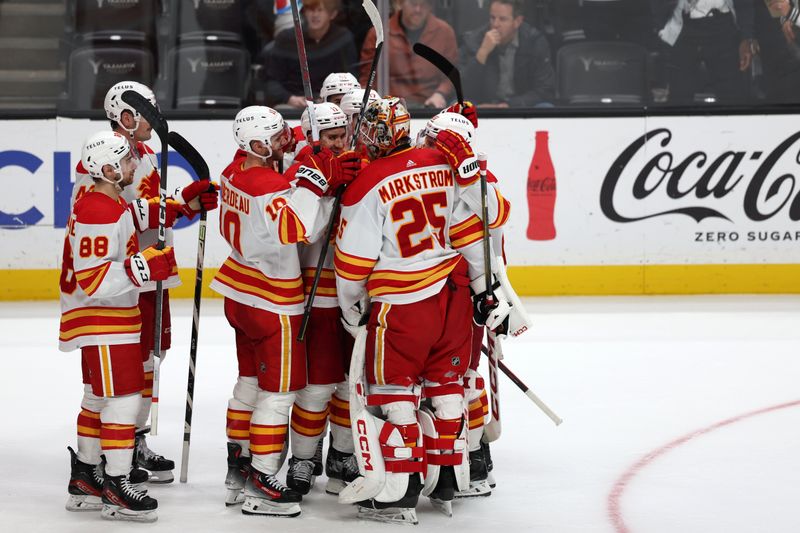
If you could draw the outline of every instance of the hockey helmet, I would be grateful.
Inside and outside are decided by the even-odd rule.
[[[122,95],[125,91],[130,90],[134,91],[142,96],[155,106],[157,105],[154,93],[150,88],[143,84],[133,81],[122,81],[111,87],[105,96],[104,103],[104,107],[107,117],[118,124],[125,129],[130,132],[134,131],[138,127],[141,116],[136,110],[122,99]],[[134,128],[129,130],[123,127],[121,121],[122,113],[127,110],[132,113],[135,120],[135,124]]]
[[[344,95],[339,105],[339,106],[348,118],[348,119],[352,121],[354,116],[358,114],[361,110],[365,90],[358,88],[359,89],[354,89]],[[371,90],[369,95],[368,104],[381,99],[376,90]]]
[[[374,157],[385,155],[398,146],[409,142],[410,124],[411,117],[405,106],[398,97],[389,96],[369,104],[366,110],[359,134],[362,141]]]
[[[280,113],[269,107],[263,106],[250,106],[238,111],[233,124],[233,135],[239,148],[262,159],[270,158],[276,149],[281,150],[292,142],[292,133]],[[251,141],[261,141],[268,147],[269,153],[265,156],[255,153],[251,146]]]
[[[314,104],[313,109],[319,132],[340,127],[346,128],[349,123],[348,119],[339,106],[330,102],[325,102],[318,104]],[[308,109],[306,109],[301,116],[301,128],[307,140],[311,142],[311,123]]]
[[[122,161],[130,151],[130,144],[124,136],[114,131],[104,131],[93,134],[86,140],[82,149],[81,160],[83,166],[92,178],[100,179],[116,185],[123,179]],[[104,176],[103,169],[107,165],[112,166],[119,178],[115,181],[111,181]]]
[[[460,114],[451,112],[444,111],[439,113],[430,119],[421,133],[430,138],[435,139],[439,132],[443,130],[448,130],[458,134],[464,138],[469,144],[473,140],[475,129],[472,123],[466,118]]]
[[[354,89],[361,88],[358,80],[350,72],[336,72],[328,75],[323,82],[320,93],[321,99],[327,102],[330,96],[341,95],[345,94]]]

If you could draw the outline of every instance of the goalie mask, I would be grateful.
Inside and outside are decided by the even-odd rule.
[[[349,120],[338,105],[328,102],[313,105],[314,115],[320,133],[328,129],[341,128],[347,128]],[[311,142],[311,123],[308,109],[306,109],[301,116],[301,128],[308,142]]]
[[[409,144],[410,122],[410,114],[399,98],[390,96],[369,104],[366,110],[359,134],[361,142],[366,146],[370,153],[370,157],[375,158],[383,156],[389,153],[399,146]]]
[[[152,90],[147,86],[135,81],[124,81],[116,84],[107,92],[104,101],[104,108],[107,118],[117,123],[121,127],[130,133],[137,129],[141,119],[141,115],[131,106],[122,99],[122,95],[126,90],[131,90],[141,95],[153,105],[157,108],[155,96]],[[133,115],[135,122],[134,128],[130,129],[126,128],[122,125],[122,115],[124,111],[129,111]]]
[[[233,135],[239,148],[264,160],[272,157],[275,152],[284,150],[291,144],[293,137],[291,131],[281,115],[273,109],[265,106],[248,106],[237,113],[233,125]],[[262,141],[268,149],[268,153],[264,155],[256,153],[251,146],[252,141]]]

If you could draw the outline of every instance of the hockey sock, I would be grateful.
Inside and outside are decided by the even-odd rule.
[[[136,424],[136,429],[142,429],[146,427],[151,408],[152,400],[154,368],[153,353],[150,352],[148,360],[143,364],[144,370],[144,387],[142,393],[142,399],[141,406],[137,415]]]
[[[327,424],[328,406],[334,388],[334,384],[329,385],[308,385],[297,393],[291,415],[291,450],[293,456],[302,459],[313,459],[318,444],[324,433]]]
[[[469,430],[468,435],[469,451],[477,451],[481,446],[480,442],[484,431],[484,424],[485,416],[489,413],[488,398],[484,388],[478,398],[470,402],[468,406],[469,412]]]
[[[77,419],[77,456],[80,461],[89,464],[96,465],[101,462],[101,425],[100,414],[105,404],[105,399],[94,395],[91,391],[91,385],[84,385],[84,395],[81,404],[81,410]]]
[[[263,473],[276,475],[281,465],[281,453],[284,447],[288,431],[289,413],[295,398],[296,393],[275,393],[259,390],[257,403],[251,417],[250,432],[250,448],[253,468]]]
[[[226,432],[229,441],[237,443],[241,446],[243,456],[250,456],[250,427],[252,414],[257,400],[258,394],[257,377],[239,377],[233,391],[233,397],[229,400],[226,420]]]
[[[141,398],[140,392],[131,395],[107,398],[106,405],[101,412],[101,427],[100,434],[102,451],[106,459],[106,473],[110,476],[117,476],[126,475],[130,472],[135,441],[135,421],[140,408]]]
[[[337,450],[344,453],[354,453],[354,443],[351,429],[349,396],[347,382],[337,384],[335,393],[332,397],[330,403],[330,412],[329,417],[331,425],[331,444]]]

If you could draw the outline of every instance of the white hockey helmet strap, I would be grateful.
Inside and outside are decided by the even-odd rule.
[[[131,150],[129,141],[119,133],[111,131],[103,131],[94,134],[86,140],[82,149],[81,158],[82,165],[92,178],[101,179],[118,187],[123,178],[121,161]],[[104,175],[103,168],[107,165],[111,165],[118,177],[113,182]]]
[[[130,90],[136,92],[145,98],[153,105],[157,107],[156,99],[152,90],[145,85],[135,81],[123,81],[113,85],[106,94],[104,100],[104,108],[107,118],[115,122],[126,131],[132,134],[138,127],[142,116],[131,106],[122,99],[122,95],[125,91]],[[122,113],[127,110],[134,116],[135,123],[132,129],[125,128],[122,123]]]
[[[346,128],[349,123],[348,117],[344,113],[339,106],[330,102],[325,102],[314,105],[314,116],[317,123],[318,130],[320,133],[326,130],[343,127]],[[311,124],[308,109],[306,109],[301,116],[301,127],[307,141],[311,143]]]
[[[233,125],[234,138],[239,148],[265,161],[273,156],[274,148],[273,142],[276,136],[283,133],[292,135],[282,116],[275,110],[266,106],[249,106],[239,111],[236,116]],[[262,155],[255,152],[251,145],[252,141],[261,141],[268,147],[268,155]],[[277,147],[282,148],[285,144]]]

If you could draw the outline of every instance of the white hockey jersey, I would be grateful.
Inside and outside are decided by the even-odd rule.
[[[67,228],[64,244],[60,285],[61,319],[58,348],[63,351],[71,351],[85,346],[100,345],[135,344],[140,340],[141,320],[138,304],[139,290],[129,278],[124,269],[124,260],[139,251],[133,218],[123,200],[116,201],[105,194],[91,191],[85,194],[75,203]]]
[[[126,187],[121,193],[121,197],[128,203],[140,198],[147,200],[159,197],[160,178],[157,169],[157,163],[156,154],[145,143],[137,142],[132,154],[137,164],[132,184]],[[84,194],[94,189],[94,182],[80,161],[75,168],[75,181],[72,194],[72,206]],[[136,232],[141,250],[154,246],[158,243],[158,229],[149,229],[143,232]],[[179,276],[175,274],[163,282],[164,289],[178,287],[181,283]],[[173,246],[173,228],[167,228],[165,235],[166,246]],[[140,290],[145,291],[156,290],[156,282],[149,282]],[[179,192],[181,188],[172,188],[172,196]]]
[[[273,170],[263,167],[243,168],[244,158],[238,157],[223,171],[221,181],[220,232],[231,247],[230,255],[220,268],[210,286],[213,290],[238,302],[281,314],[295,315],[303,313],[304,289],[297,244],[309,242],[321,234],[330,212],[331,201],[322,201],[308,189],[292,187],[290,180]]]
[[[434,149],[409,148],[373,162],[361,171],[355,181],[349,185],[343,197],[334,259],[338,294],[341,308],[347,309],[360,300],[366,290],[373,301],[402,304],[419,301],[439,292],[450,273],[462,259],[462,254],[469,262],[471,279],[483,274],[482,252],[480,245],[482,226],[480,219],[458,196],[452,170],[443,155]]]

